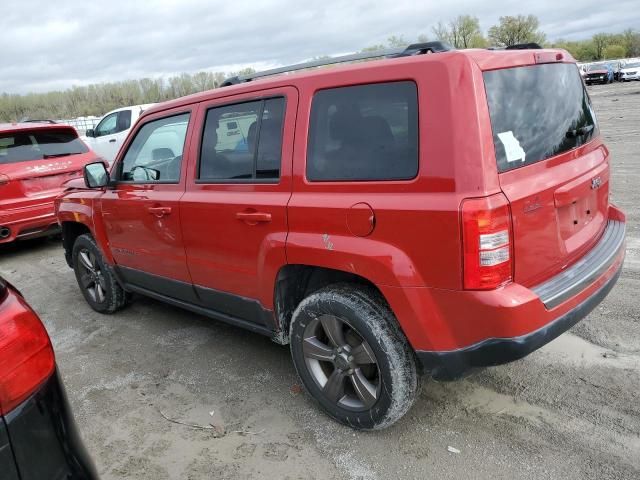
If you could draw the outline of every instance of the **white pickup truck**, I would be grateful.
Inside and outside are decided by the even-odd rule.
[[[87,130],[82,140],[96,153],[111,164],[114,160],[128,133],[143,112],[155,104],[144,104],[124,107],[108,112],[100,121],[94,129]]]

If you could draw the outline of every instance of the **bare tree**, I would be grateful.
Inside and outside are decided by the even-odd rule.
[[[432,29],[434,35],[436,39],[453,45],[454,41],[451,33],[447,25],[440,20]]]

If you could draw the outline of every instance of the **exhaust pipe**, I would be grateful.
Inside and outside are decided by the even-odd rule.
[[[3,239],[5,239],[9,237],[11,233],[11,230],[7,227],[0,227],[0,240]]]

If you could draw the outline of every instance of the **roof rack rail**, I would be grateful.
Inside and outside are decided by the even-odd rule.
[[[542,49],[543,47],[537,43],[535,42],[530,42],[528,43],[524,43],[511,45],[505,47],[505,50],[514,50],[533,49]]]
[[[250,81],[258,78],[290,72],[316,67],[349,62],[383,57],[394,58],[424,54],[445,52],[455,49],[445,42],[437,41],[428,42],[412,44],[404,48],[398,48],[367,52],[352,54],[300,63],[288,66],[271,69],[247,75],[230,77],[224,80],[220,87],[228,86]]]

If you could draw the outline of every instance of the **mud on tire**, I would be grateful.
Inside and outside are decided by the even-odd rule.
[[[419,378],[414,354],[389,307],[379,293],[370,287],[350,284],[336,284],[322,289],[305,298],[294,312],[290,327],[291,351],[295,367],[306,389],[327,414],[343,424],[359,429],[380,429],[390,426],[404,415],[413,404],[419,389]]]

